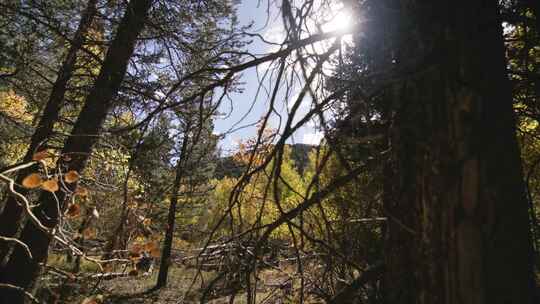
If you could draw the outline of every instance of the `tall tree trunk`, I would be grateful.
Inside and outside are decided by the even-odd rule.
[[[498,16],[497,0],[445,1],[424,1],[400,0],[404,24],[402,42],[397,60],[398,69],[419,58],[407,77],[394,87],[393,103],[397,105],[390,137],[392,152],[390,164],[393,176],[392,195],[385,205],[389,216],[389,242],[386,254],[386,303],[537,304],[530,227],[519,150],[515,135],[515,125],[510,84],[507,78],[501,25]]]
[[[109,109],[125,75],[129,61],[133,53],[138,35],[142,30],[153,0],[131,0],[128,5],[125,13],[118,27],[116,35],[110,46],[97,79],[87,98],[71,134],[66,141],[62,151],[62,155],[70,155],[71,161],[60,160],[58,166],[64,166],[69,170],[82,172],[93,148]],[[0,282],[14,285],[27,289],[32,283],[39,269],[39,264],[46,261],[48,249],[51,240],[51,236],[43,232],[31,220],[27,222],[21,234],[20,240],[27,244],[32,254],[32,260],[18,245],[14,250],[7,264],[0,271]],[[58,198],[58,203],[51,193],[42,190],[39,200],[40,205],[33,210],[36,216],[46,227],[53,228],[57,226],[59,216],[58,211],[64,211],[65,192],[59,191],[55,193]],[[0,303],[23,303],[24,297],[20,292],[5,288],[0,290]]]
[[[171,192],[170,204],[168,212],[167,225],[163,246],[158,276],[155,289],[159,289],[167,285],[168,271],[169,270],[171,253],[175,227],[176,213],[180,188],[184,173],[184,164],[187,157],[186,153],[188,148],[189,140],[190,125],[188,124],[182,143],[180,155],[180,158],[177,163],[175,180]]]
[[[74,242],[75,242],[77,247],[83,248],[85,239],[84,235],[84,231],[90,226],[95,219],[94,212],[96,212],[96,209],[86,209],[86,213],[84,218],[77,229],[78,237],[74,238]],[[77,273],[80,271],[81,261],[81,256],[76,256],[74,264],[72,270],[73,273]],[[69,263],[73,256],[70,251],[67,254],[66,261]]]
[[[77,53],[84,43],[86,35],[92,24],[95,15],[97,11],[96,6],[97,0],[89,0],[86,8],[82,15],[78,28],[74,35],[72,42],[60,69],[56,80],[44,109],[40,120],[32,137],[27,151],[23,159],[24,163],[32,161],[33,155],[39,150],[41,145],[49,139],[53,132],[53,128],[55,123],[58,119],[60,111],[66,91],[68,82],[72,77],[77,59]],[[12,237],[17,233],[22,215],[22,209],[13,195],[6,195],[5,207],[0,215],[0,236]],[[21,170],[16,177],[17,184],[21,183],[23,178],[29,174],[37,170],[37,165]],[[0,242],[0,261],[3,261],[10,247],[4,242]],[[24,195],[28,192],[25,188],[17,187],[17,191]]]
[[[129,160],[127,173],[124,181],[123,188],[123,201],[120,216],[119,222],[110,238],[105,247],[104,252],[103,259],[109,259],[113,257],[113,252],[118,248],[118,243],[125,244],[124,236],[124,228],[127,222],[129,211],[128,205],[129,201],[129,195],[128,190],[129,181],[131,177],[131,173],[134,169],[135,163],[138,157],[140,149],[143,143],[145,134],[150,125],[151,124],[146,124],[143,129],[140,137]]]

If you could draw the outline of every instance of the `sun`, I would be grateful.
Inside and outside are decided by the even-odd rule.
[[[322,27],[325,32],[327,31],[331,32],[332,31],[346,31],[352,28],[352,16],[343,9],[336,11],[331,17],[327,19],[328,21],[324,23]]]

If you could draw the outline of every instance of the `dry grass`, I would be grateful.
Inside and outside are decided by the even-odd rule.
[[[150,275],[123,276],[107,280],[87,279],[80,279],[75,281],[55,277],[50,274],[42,277],[46,292],[41,294],[44,303],[54,303],[56,297],[58,303],[77,304],[82,303],[85,298],[92,298],[97,299],[96,303],[103,304],[139,304],[200,303],[201,294],[208,282],[214,278],[217,273],[209,272],[201,272],[193,284],[197,271],[191,268],[189,269],[180,265],[174,265],[170,269],[168,286],[157,291],[149,292],[154,286],[157,279],[157,270]],[[299,285],[298,280],[294,278],[294,267],[284,266],[281,271],[268,269],[261,271],[258,275],[259,280],[257,284],[257,303],[266,304],[289,303],[297,303],[298,296],[294,290]],[[66,262],[64,257],[52,255],[49,260],[49,264],[60,269],[70,271],[70,266]],[[230,296],[219,297],[206,302],[212,304],[218,304],[231,303]],[[84,274],[96,273],[96,269],[90,263],[81,265]],[[232,303],[241,304],[246,303],[245,293],[239,293],[234,299]],[[129,272],[130,268],[118,266],[111,271],[118,272]],[[306,301],[313,303],[318,303],[318,301]]]

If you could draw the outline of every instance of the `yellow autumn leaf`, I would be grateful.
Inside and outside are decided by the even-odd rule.
[[[40,186],[43,182],[40,175],[37,173],[32,173],[24,178],[22,182],[22,184],[25,188],[32,189]]]
[[[42,189],[43,189],[50,192],[55,192],[59,190],[59,186],[57,180],[53,178],[43,182],[41,185]]]
[[[65,178],[66,183],[73,183],[79,180],[79,176],[78,172],[74,170],[69,170],[64,176],[64,180]]]

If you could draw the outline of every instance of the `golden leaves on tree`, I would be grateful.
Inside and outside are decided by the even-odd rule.
[[[25,177],[22,181],[22,186],[28,189],[32,189],[40,187],[45,191],[54,192],[60,190],[60,187],[57,176],[45,180],[44,181],[39,173],[32,173]],[[73,170],[68,172],[64,176],[64,180],[68,183],[75,183],[79,178],[79,174]],[[76,194],[83,197],[88,195],[88,189],[81,187],[77,187]]]
[[[260,138],[253,138],[246,141],[242,141],[238,143],[238,152],[233,155],[233,159],[238,162],[244,164],[248,164],[251,162],[252,164],[257,166],[262,164],[266,159],[268,155],[272,150],[274,145],[273,145],[277,132],[275,129],[270,128],[266,128],[261,131],[262,125],[260,124],[256,127],[258,127],[258,132],[260,132]]]

